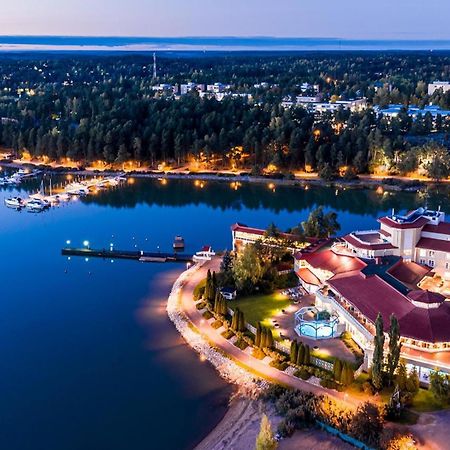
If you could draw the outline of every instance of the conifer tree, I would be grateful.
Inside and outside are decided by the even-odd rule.
[[[261,347],[261,337],[262,331],[261,324],[259,321],[257,324],[255,338],[255,346],[257,347]]]
[[[305,345],[304,363],[304,364],[309,366],[311,363],[310,353],[310,349],[309,345]]]
[[[291,340],[290,355],[290,361],[295,364],[297,362],[298,344],[296,339],[295,338],[292,342]]]
[[[383,386],[383,378],[382,380],[383,372],[384,346],[385,337],[384,334],[384,327],[383,320],[381,314],[378,314],[375,324],[376,330],[376,334],[374,338],[374,348],[372,368],[372,383],[376,390],[381,390]]]
[[[342,362],[338,359],[336,359],[334,363],[333,370],[334,379],[338,382],[341,380],[342,370],[343,369]]]
[[[274,344],[273,336],[272,331],[270,328],[267,328],[266,331],[266,345],[264,345],[268,348],[272,348]]]
[[[260,432],[259,433],[256,440],[255,450],[276,450],[277,446],[278,446],[277,442],[274,437],[273,434],[270,423],[266,415],[267,414],[263,414],[261,422]]]
[[[265,327],[262,327],[261,332],[261,337],[260,346],[261,348],[265,348],[267,343],[267,331]]]
[[[400,335],[399,324],[397,319],[393,313],[390,317],[389,344],[389,352],[387,356],[387,373],[390,386],[394,380],[394,375],[399,363],[401,348]]]
[[[297,365],[302,365],[304,364],[305,346],[302,344],[304,343],[300,343],[298,348],[297,359]]]

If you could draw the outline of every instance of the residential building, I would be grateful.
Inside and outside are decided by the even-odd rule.
[[[444,93],[450,91],[450,82],[446,81],[434,81],[433,83],[429,83],[428,86],[428,95],[433,95],[436,91],[441,89]]]

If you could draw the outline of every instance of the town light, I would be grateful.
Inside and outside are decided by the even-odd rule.
[[[83,240],[83,245],[88,248],[89,248],[89,242],[90,241],[86,240],[84,242]]]

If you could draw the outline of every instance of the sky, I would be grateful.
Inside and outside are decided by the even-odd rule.
[[[450,0],[379,0],[375,2],[366,0],[171,0],[1,0],[0,35],[63,35],[96,36],[262,36],[289,37],[334,37],[346,39],[450,39],[450,28],[448,24],[450,13]]]

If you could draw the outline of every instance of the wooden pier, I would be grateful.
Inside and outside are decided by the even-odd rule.
[[[94,257],[108,259],[129,259],[144,262],[191,262],[193,259],[193,255],[180,253],[151,252],[143,251],[129,251],[101,249],[79,248],[62,248],[61,254],[67,256],[78,256],[87,258]]]

